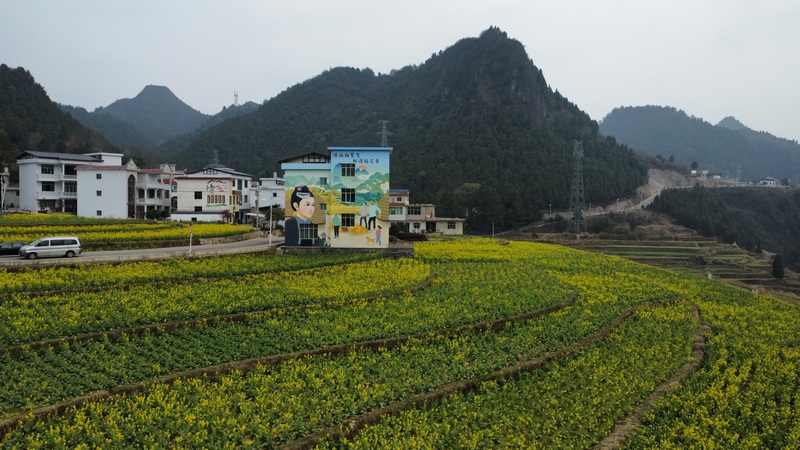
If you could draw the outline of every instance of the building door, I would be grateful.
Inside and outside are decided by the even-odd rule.
[[[135,200],[135,191],[136,193],[135,185],[136,179],[133,175],[129,175],[127,182],[127,204],[128,218],[135,218],[136,209]]]

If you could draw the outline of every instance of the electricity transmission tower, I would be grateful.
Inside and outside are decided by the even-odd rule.
[[[387,131],[387,125],[388,121],[386,120],[381,120],[379,121],[382,125],[382,129],[383,130],[378,133],[381,137],[381,147],[388,147],[388,135],[392,134],[394,134]]]
[[[584,203],[584,185],[582,173],[582,165],[583,149],[582,142],[575,140],[573,150],[573,175],[570,199],[570,209],[572,212],[572,216],[569,222],[568,228],[568,232],[573,230],[577,233],[587,230],[586,222],[583,215]]]

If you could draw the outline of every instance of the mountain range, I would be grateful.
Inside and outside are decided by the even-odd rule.
[[[541,209],[568,209],[571,183],[575,167],[572,151],[576,141],[581,141],[584,152],[582,162],[586,203],[603,204],[631,194],[644,180],[647,169],[658,160],[636,151],[672,156],[685,166],[696,160],[705,167],[713,167],[713,159],[705,160],[701,152],[686,157],[670,148],[628,138],[623,123],[636,117],[634,108],[618,108],[598,124],[560,93],[552,90],[521,44],[493,26],[474,38],[466,38],[433,55],[425,62],[378,75],[367,69],[337,67],[289,88],[261,105],[253,103],[227,107],[214,116],[206,116],[182,102],[165,86],[148,86],[133,99],[123,99],[91,112],[76,107],[54,104],[26,70],[0,66],[0,101],[0,136],[0,153],[6,166],[22,150],[31,148],[67,152],[106,151],[123,152],[145,167],[160,162],[177,163],[180,168],[197,169],[216,161],[259,178],[281,171],[277,161],[300,153],[324,151],[329,146],[381,146],[381,123],[388,123],[388,145],[392,147],[391,186],[411,189],[414,202],[437,204],[438,214],[465,217],[471,232],[507,228],[539,219]],[[663,136],[663,141],[687,140],[682,118],[664,114],[683,137]],[[730,120],[713,129],[730,133],[756,133]],[[79,132],[50,124],[65,120]],[[694,127],[703,133],[706,125]],[[667,112],[683,114],[670,107]],[[26,92],[24,101],[17,93]]]
[[[691,166],[695,163],[699,169],[706,169],[714,173],[733,175],[740,171],[740,179],[754,181],[767,176],[780,179],[795,179],[800,173],[800,145],[795,141],[779,138],[765,132],[754,131],[732,117],[726,117],[715,126],[674,107],[650,106],[614,108],[600,123],[600,132],[605,135],[612,136],[619,142],[639,151],[671,160],[680,165]]]

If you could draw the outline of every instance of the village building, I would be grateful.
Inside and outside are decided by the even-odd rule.
[[[243,223],[247,221],[247,215],[250,211],[250,190],[251,175],[239,172],[219,164],[211,164],[199,170],[174,177],[176,204],[170,218],[177,221],[210,222]]]
[[[77,167],[90,165],[99,166],[122,166],[122,154],[106,153],[72,154],[29,150],[24,152],[17,157],[17,162],[19,169],[19,187],[20,191],[19,208],[26,211],[37,212],[63,212],[77,214],[78,208],[78,178]]]
[[[757,186],[768,187],[779,187],[781,184],[779,180],[771,177],[765,177],[760,179],[759,179],[757,183]]]
[[[35,151],[25,151],[17,159],[19,170],[19,194],[17,206],[20,210],[35,212],[58,212],[71,213],[83,217],[106,218],[145,218],[150,210],[162,211],[161,215],[169,214],[172,203],[173,179],[179,172],[174,165],[163,164],[156,168],[139,168],[132,159],[123,165],[123,155],[116,153],[97,153],[75,154]],[[11,205],[6,201],[6,208]]]
[[[462,235],[465,219],[461,218],[436,217],[436,206],[432,204],[411,204],[410,199],[410,191],[406,189],[391,189],[389,208],[390,220],[392,224],[399,224],[409,232],[442,235]]]
[[[271,220],[274,210],[279,208],[283,210],[285,202],[285,183],[284,179],[278,177],[274,172],[272,177],[261,178],[251,181],[250,186],[250,208],[252,212],[248,215],[253,225],[257,227]]]
[[[131,159],[127,164],[89,165],[80,165],[75,167],[76,175],[76,181],[77,215],[83,217],[110,218],[130,218],[135,216],[135,189],[138,167]]]
[[[311,152],[280,160],[286,186],[285,195],[285,247],[307,246],[341,248],[387,248],[389,227],[389,184],[391,147],[328,147],[327,153]]]

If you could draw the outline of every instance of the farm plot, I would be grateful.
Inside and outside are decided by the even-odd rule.
[[[129,243],[129,247],[155,242],[162,242],[182,240],[188,243],[189,235],[189,224],[166,221],[159,222],[128,219],[99,219],[81,218],[71,215],[57,214],[47,215],[25,214],[5,214],[0,217],[0,241],[16,241],[31,242],[42,237],[69,235],[79,236],[84,247],[91,247],[101,244],[113,244],[119,248],[120,243]],[[242,235],[254,231],[250,227],[226,224],[198,223],[192,227],[192,236],[197,239]]]
[[[626,431],[628,447],[710,447],[775,448],[775,444],[797,445],[799,417],[797,391],[799,314],[796,307],[698,277],[689,277],[617,258],[544,244],[471,239],[418,244],[416,261],[397,262],[395,270],[418,273],[405,279],[377,261],[342,262],[335,267],[346,266],[367,276],[363,265],[375,264],[372,275],[383,279],[386,289],[341,291],[338,298],[253,310],[229,320],[201,314],[183,320],[184,326],[159,327],[153,322],[136,325],[124,333],[103,332],[73,341],[73,331],[60,332],[59,341],[3,347],[0,377],[10,380],[0,393],[5,419],[0,426],[0,448],[199,448],[311,448],[315,446],[342,448],[513,448],[592,447],[602,442],[625,419],[638,414],[640,426]],[[690,363],[701,357],[705,341],[705,365],[664,397],[654,395]],[[343,283],[334,269],[310,269],[322,279]]]

